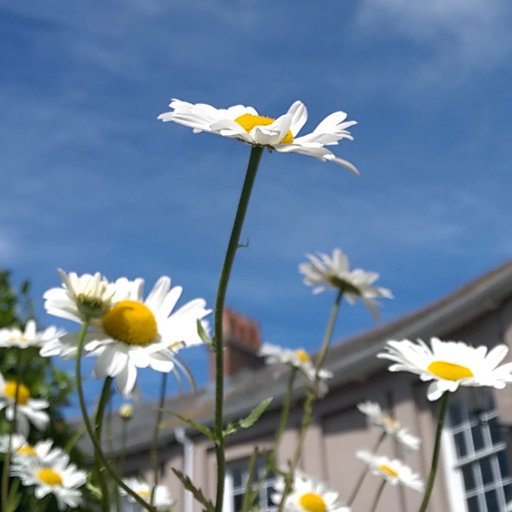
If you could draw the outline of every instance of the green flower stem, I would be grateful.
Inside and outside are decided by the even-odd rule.
[[[332,335],[339,312],[341,303],[343,296],[343,290],[339,289],[337,293],[329,318],[321,348],[316,361],[316,368],[315,379],[313,388],[315,395],[318,391],[319,381],[320,383],[319,373],[324,363],[327,353],[332,337]]]
[[[215,413],[214,432],[216,441],[215,445],[217,468],[216,512],[222,512],[223,504],[225,470],[224,435],[223,426],[224,364],[223,337],[222,324],[225,296],[236,252],[239,246],[239,240],[249,201],[262,153],[264,148],[260,146],[252,146],[245,178],[238,205],[219,280],[215,305],[215,328],[214,341],[216,382],[215,403]]]
[[[369,471],[368,465],[365,464],[365,466],[360,475],[356,483],[356,485],[349,498],[347,502],[347,506],[350,507],[354,501],[362,485],[365,478]],[[383,429],[372,450],[372,453],[375,454],[384,440],[387,434]]]
[[[442,432],[445,419],[448,408],[449,392],[445,392],[441,399],[439,409],[433,454],[432,457],[431,469],[428,478],[423,498],[418,512],[425,512],[427,508],[433,488],[439,460]]]
[[[257,469],[257,463],[259,455],[258,447],[255,447],[250,459],[249,463],[247,480],[245,486],[245,490],[242,503],[241,512],[248,512],[253,509],[255,496],[259,495],[260,482],[258,482],[257,489],[253,489],[253,484],[255,476]],[[259,494],[254,494],[257,492]]]
[[[88,414],[84,393],[82,381],[81,360],[83,353],[85,341],[85,336],[89,325],[89,321],[85,320],[80,331],[78,339],[78,345],[75,368],[77,383],[77,390],[81,412],[87,431],[93,445],[99,461],[107,471],[119,487],[126,491],[130,496],[134,498],[137,503],[150,512],[156,512],[155,508],[144,500],[128,486],[122,480],[115,471],[110,462],[106,459]]]
[[[302,420],[299,435],[299,439],[285,479],[285,485],[278,509],[278,512],[283,512],[286,499],[292,488],[295,473],[302,451],[307,431],[313,419],[313,406],[318,393],[320,382],[320,371],[325,360],[332,337],[333,332],[338,315],[343,295],[343,290],[339,289],[337,293],[334,303],[332,307],[322,344],[316,360],[315,369],[315,376],[311,390],[307,395],[304,403]]]
[[[387,482],[386,479],[383,479],[378,489],[376,494],[372,505],[369,511],[370,512],[374,512],[377,510],[377,506],[383,492],[385,486]]]
[[[168,374],[166,373],[162,373],[160,388],[159,400],[156,419],[153,434],[151,453],[152,466],[153,470],[153,484],[150,501],[153,506],[156,489],[158,482],[159,465],[158,446],[158,438],[164,412],[165,398],[167,386]]]
[[[124,471],[124,466],[126,457],[127,439],[127,420],[123,420],[122,424],[121,441],[121,455],[119,461],[119,472],[122,474]]]
[[[9,490],[9,472],[12,453],[12,440],[16,430],[17,414],[18,410],[19,380],[19,376],[21,375],[22,359],[22,348],[16,348],[16,363],[15,367],[16,371],[16,383],[13,410],[13,419],[9,426],[9,437],[7,453],[4,460],[2,474],[0,490],[1,488],[1,510],[10,510],[9,506],[10,502],[14,499],[14,495],[10,497]]]
[[[66,453],[70,454],[71,452],[74,448],[76,444],[80,439],[86,432],[86,430],[85,426],[81,426],[83,427],[78,428],[74,434],[73,435],[67,442],[63,448]]]
[[[106,406],[110,399],[111,393],[112,379],[111,377],[107,377],[104,382],[97,409],[95,416],[95,434],[99,444],[101,445],[102,429],[104,421],[104,417]],[[97,471],[97,475],[102,493],[102,499],[103,507],[105,512],[110,512],[110,494],[107,480],[103,477],[101,463],[97,453],[95,451],[95,463]]]

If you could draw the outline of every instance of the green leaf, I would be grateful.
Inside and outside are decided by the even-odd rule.
[[[174,416],[203,434],[216,444],[216,439],[213,431],[189,418],[183,416],[177,413],[169,411],[163,411],[164,413],[173,415]]]
[[[246,417],[233,423],[228,424],[225,429],[224,433],[226,436],[236,432],[241,428],[245,429],[250,427],[255,424],[267,408],[273,399],[274,398],[270,397],[261,402],[256,408],[252,410],[250,414]]]
[[[184,474],[180,471],[174,468],[171,468],[177,477],[181,482],[186,490],[190,491],[198,502],[204,507],[206,512],[215,512],[215,507],[212,502],[207,499],[204,495],[201,489],[197,488],[192,482],[189,477]]]

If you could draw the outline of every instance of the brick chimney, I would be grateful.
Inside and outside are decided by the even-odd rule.
[[[263,366],[263,361],[258,355],[261,345],[261,339],[259,327],[256,322],[229,309],[224,309],[223,316],[224,363],[224,374],[226,377],[231,376],[244,369],[249,368],[253,369]],[[213,378],[215,374],[215,367],[213,353],[210,353],[210,376]]]

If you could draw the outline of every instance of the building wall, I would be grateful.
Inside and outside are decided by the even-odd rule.
[[[377,401],[403,424],[413,434],[422,439],[421,450],[405,452],[390,439],[386,439],[379,452],[392,457],[400,457],[425,479],[430,469],[434,438],[438,403],[430,403],[426,398],[426,385],[415,376],[406,373],[392,374],[384,370],[378,373],[330,390],[327,396],[316,403],[314,421],[307,435],[300,466],[306,473],[325,481],[345,498],[349,495],[365,465],[354,456],[357,449],[371,449],[379,434],[377,429],[369,425],[365,417],[356,409],[356,405],[365,400]],[[482,305],[483,314],[455,331],[436,334],[443,339],[463,340],[474,345],[486,344],[491,347],[499,343],[512,344],[512,300],[499,305],[491,303]],[[226,455],[228,462],[249,458],[256,445],[262,451],[271,449],[279,417],[278,412],[269,412],[252,428],[228,438]],[[442,456],[429,512],[463,512],[465,507],[450,499],[450,495],[457,496],[455,491],[461,484],[460,475],[454,471],[449,458]],[[216,462],[213,448],[209,442],[195,439],[193,481],[212,497],[215,495]],[[388,485],[383,493],[379,511],[410,512],[417,511],[422,495],[410,489]],[[160,453],[165,462],[162,482],[168,484],[177,500],[177,510],[183,510],[183,489],[170,470],[171,466],[183,469],[182,447],[175,445]],[[296,444],[302,404],[299,399],[290,416],[289,427],[284,434],[278,455],[278,462],[284,466],[291,457]],[[510,439],[512,422],[512,391],[506,390],[493,393],[505,438]],[[353,505],[354,512],[368,510],[380,482],[379,478],[367,474],[363,489]],[[144,455],[131,461],[135,466],[144,467]],[[194,502],[194,512],[200,512],[201,507]]]

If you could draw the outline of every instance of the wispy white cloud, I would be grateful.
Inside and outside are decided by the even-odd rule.
[[[372,38],[382,39],[393,35],[402,37],[403,43],[416,44],[425,55],[415,71],[417,81],[429,83],[447,81],[458,83],[465,78],[460,75],[475,71],[482,71],[494,68],[510,56],[512,52],[512,33],[510,29],[512,18],[511,4],[506,0],[433,0],[426,2],[419,0],[362,0],[355,21],[356,25],[367,32]]]

